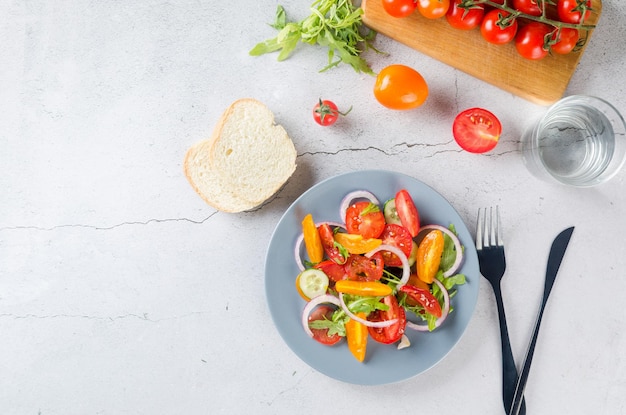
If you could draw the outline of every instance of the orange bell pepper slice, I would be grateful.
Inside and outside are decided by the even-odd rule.
[[[324,256],[324,251],[319,232],[315,224],[311,214],[307,214],[302,221],[302,226],[305,246],[309,259],[313,263],[318,263],[322,261]]]
[[[437,272],[440,264],[444,246],[444,237],[442,232],[438,230],[430,230],[418,245],[416,261],[416,269],[419,279],[429,284],[432,283]]]
[[[363,362],[365,358],[368,338],[368,328],[363,324],[355,320],[351,319],[346,323],[346,338],[349,350],[359,362]],[[367,315],[363,312],[359,312],[356,316],[365,319]]]
[[[340,280],[335,283],[335,290],[340,293],[363,296],[384,296],[391,295],[393,291],[389,285],[376,281],[367,281],[345,280]]]

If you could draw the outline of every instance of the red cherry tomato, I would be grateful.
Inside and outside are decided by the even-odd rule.
[[[380,238],[383,244],[394,246],[398,248],[409,258],[412,248],[412,237],[408,230],[403,226],[395,224],[387,224]],[[394,267],[398,267],[402,265],[401,260],[394,254],[387,251],[382,251],[382,257],[386,266]]]
[[[314,106],[313,111],[313,117],[316,122],[320,125],[324,126],[328,126],[332,125],[336,122],[340,115],[344,116],[348,114],[352,108],[345,112],[340,112],[336,104],[329,100],[324,100],[320,99],[318,103]]]
[[[472,108],[463,111],[456,116],[453,125],[453,136],[457,143],[465,150],[474,153],[482,153],[491,150],[497,145],[501,132],[501,123],[495,115],[485,109],[479,108]]]
[[[333,345],[339,342],[342,337],[335,333],[335,334],[328,336],[329,329],[318,329],[310,328],[313,334],[313,338],[317,341],[325,345]],[[308,318],[309,323],[313,322],[313,321],[326,319],[330,321],[335,310],[331,306],[321,305],[314,309],[311,313]]]
[[[382,0],[383,7],[386,12],[392,17],[401,18],[406,17],[412,14],[415,10],[417,6],[414,0]]]
[[[332,260],[326,260],[321,262],[314,265],[313,268],[318,269],[324,272],[329,278],[332,282],[336,282],[347,278],[347,275],[344,266],[339,264]]]
[[[412,237],[418,236],[419,228],[419,214],[413,200],[407,190],[403,189],[395,195],[395,201],[396,211],[402,225],[408,230]]]
[[[388,66],[379,72],[377,76],[374,88],[374,94],[379,103],[388,108],[396,110],[403,110],[412,109],[422,105],[428,96],[428,86],[421,74],[408,66],[395,64]]]
[[[579,39],[579,31],[574,28],[566,28],[564,27],[559,30],[555,30],[552,36],[552,40],[554,43],[550,46],[552,51],[558,54],[567,54],[571,52],[576,46]]]
[[[408,295],[411,299],[415,301],[424,307],[425,311],[433,315],[438,318],[442,316],[442,311],[441,306],[436,299],[430,292],[429,290],[406,284],[400,288],[400,291]]]
[[[532,60],[538,60],[543,58],[549,54],[549,41],[551,37],[552,27],[542,23],[533,21],[528,23],[520,28],[515,38],[515,45],[518,52],[524,58]]]
[[[333,236],[333,231],[328,224],[324,223],[318,227],[318,229],[323,249],[327,257],[338,264],[344,264],[346,261],[346,257],[342,253],[337,247]]]
[[[397,319],[398,321],[390,326],[382,328],[368,327],[369,334],[375,341],[386,344],[390,344],[400,340],[406,329],[406,316],[404,308],[400,306],[395,296],[394,295],[390,295],[383,298],[381,302],[388,306],[388,310],[376,310],[368,315],[368,321],[387,321]]]
[[[508,12],[497,9],[493,9],[485,15],[481,25],[481,34],[486,41],[495,44],[504,44],[510,42],[515,36],[518,26],[517,21]]]
[[[446,14],[446,18],[449,24],[453,27],[460,30],[470,30],[480,25],[484,16],[484,6],[480,5],[475,5],[470,8],[462,8],[458,5],[465,0],[454,0],[451,4]]]
[[[417,0],[417,8],[421,15],[429,19],[437,19],[446,15],[450,5],[450,0]]]
[[[385,220],[384,215],[376,205],[367,201],[360,202],[356,202],[349,206],[346,212],[345,222],[348,233],[359,234],[365,239],[374,238],[378,238],[381,234],[385,226]]]
[[[542,15],[542,11],[539,4],[539,0],[513,0],[513,8],[521,12],[529,15],[538,16]]]
[[[349,256],[345,265],[345,269],[349,280],[368,281],[375,281],[380,280],[383,274],[384,262],[383,257],[381,252],[377,252],[369,258],[362,255],[353,254]]]
[[[579,0],[559,0],[557,3],[557,12],[559,19],[563,22],[576,24],[581,23],[584,9],[584,20],[588,19],[590,15],[591,4],[591,0],[589,0],[585,3],[581,0],[579,4]]]

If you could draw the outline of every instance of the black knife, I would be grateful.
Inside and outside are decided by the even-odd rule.
[[[559,268],[573,232],[574,227],[570,227],[561,232],[553,241],[548,260],[546,274],[543,297],[533,334],[527,352],[522,370],[518,379],[509,415],[517,415],[519,412],[526,383],[529,373],[533,355],[541,322],[544,310],[550,293],[554,284]]]

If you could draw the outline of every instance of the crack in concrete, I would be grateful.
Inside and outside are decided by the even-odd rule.
[[[84,319],[89,320],[112,321],[128,319],[136,319],[154,323],[185,318],[191,316],[205,314],[204,312],[193,312],[179,316],[175,316],[153,319],[148,317],[148,313],[138,314],[131,313],[117,316],[95,316],[76,314],[54,314],[48,315],[26,314],[21,315],[8,313],[0,314],[0,318],[11,318],[16,320],[27,319]]]
[[[183,222],[187,222],[195,224],[202,224],[218,213],[217,211],[201,220],[196,220],[185,218],[150,219],[145,221],[128,221],[109,226],[100,226],[84,224],[67,224],[57,225],[50,227],[41,227],[32,225],[10,226],[0,228],[0,231],[11,230],[26,230],[26,229],[42,231],[51,231],[63,228],[84,228],[98,230],[109,230],[125,226],[138,225],[147,225],[151,223]]]
[[[298,157],[306,156],[327,155],[338,155],[345,152],[363,152],[373,150],[389,156],[397,155],[404,150],[401,149],[395,152],[386,151],[380,148],[373,146],[369,146],[362,148],[342,148],[335,151],[318,151],[304,152],[299,154]],[[449,145],[452,141],[450,141],[443,143],[411,143],[405,142],[396,144],[392,146],[392,148],[405,147],[408,149],[415,147],[441,147]],[[432,155],[427,156],[432,158]],[[451,151],[457,151],[455,150],[448,150]]]

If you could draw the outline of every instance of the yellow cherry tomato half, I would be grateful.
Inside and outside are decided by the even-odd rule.
[[[438,230],[433,230],[428,232],[424,238],[418,244],[416,263],[417,277],[426,283],[431,284],[439,268],[444,246],[444,240],[443,233]]]
[[[376,248],[382,244],[382,240],[375,238],[363,238],[363,236],[359,234],[339,233],[334,235],[334,239],[340,244],[347,249],[349,253],[354,254],[364,254]]]
[[[311,214],[307,214],[302,221],[303,234],[305,246],[309,259],[313,263],[318,263],[322,261],[324,255],[324,251],[319,232],[315,224]]]
[[[345,280],[336,281],[335,287],[336,291],[342,293],[363,296],[384,296],[391,295],[393,291],[391,287],[383,283],[376,281],[367,281]]]
[[[421,74],[412,68],[404,65],[396,64],[385,67],[379,72],[377,76],[374,88],[374,94],[379,103],[390,109],[399,110],[406,110],[415,108],[423,104],[428,96],[428,86]]]
[[[364,361],[366,353],[368,337],[368,328],[363,324],[355,320],[351,319],[345,324],[346,332],[346,337],[349,349],[358,362],[362,362]],[[355,314],[360,318],[365,319],[367,315],[363,312]]]

